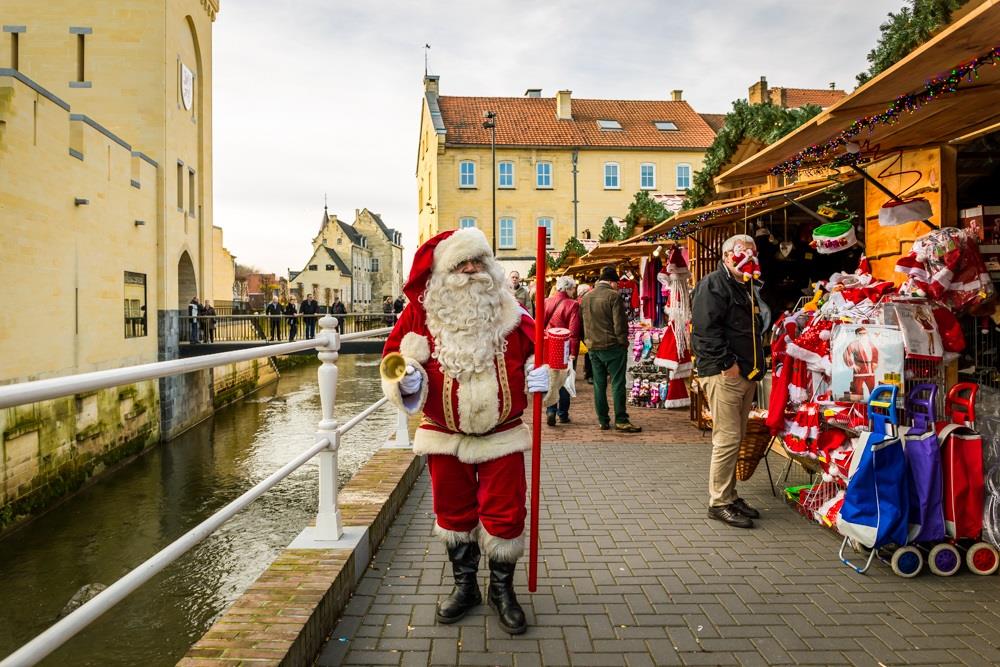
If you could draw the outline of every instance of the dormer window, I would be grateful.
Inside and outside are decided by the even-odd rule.
[[[596,121],[600,130],[621,130],[622,128],[621,124],[616,120],[601,119]]]
[[[674,122],[670,121],[654,121],[654,124],[657,130],[666,132],[667,131],[678,131],[678,128]]]

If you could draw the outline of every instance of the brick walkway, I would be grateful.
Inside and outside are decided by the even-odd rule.
[[[546,430],[538,593],[527,593],[525,568],[520,568],[518,591],[531,625],[526,635],[513,639],[500,629],[490,609],[484,605],[454,626],[435,625],[434,602],[450,590],[450,569],[443,546],[432,538],[431,496],[426,472],[418,481],[318,661],[318,665],[724,665],[813,664],[823,665],[1000,664],[1000,577],[978,577],[964,572],[950,579],[924,575],[912,580],[898,578],[877,562],[868,576],[856,575],[837,561],[837,537],[800,517],[770,493],[763,465],[740,493],[764,513],[754,531],[737,530],[705,519],[709,442],[688,424],[685,411],[635,410],[631,417],[647,431],[638,437],[598,432],[584,383],[571,411],[575,424]]]

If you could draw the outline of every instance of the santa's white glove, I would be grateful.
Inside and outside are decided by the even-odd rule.
[[[412,395],[418,393],[421,389],[423,379],[422,375],[410,366],[408,366],[406,375],[400,381],[400,391],[401,395]]]
[[[529,392],[536,393],[547,393],[550,387],[549,372],[549,368],[547,364],[530,371],[527,375],[527,387]]]

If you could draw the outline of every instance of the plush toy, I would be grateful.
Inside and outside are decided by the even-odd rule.
[[[643,379],[640,386],[639,401],[638,405],[642,406],[646,406],[649,402],[650,396],[650,388],[648,379]]]
[[[635,405],[639,405],[639,398],[641,386],[640,379],[636,378],[633,382],[630,391],[629,399],[631,404]]]
[[[649,407],[654,408],[659,408],[660,398],[658,384],[655,380],[650,383],[650,392]]]
[[[742,273],[744,281],[748,281],[759,278],[761,274],[759,265],[757,261],[757,257],[751,249],[744,248],[733,253],[733,260],[735,264],[735,268]]]
[[[647,331],[642,336],[642,346],[641,359],[645,360],[649,357],[652,349],[652,337],[651,333]]]
[[[640,361],[642,356],[643,340],[643,334],[641,331],[637,331],[634,337],[633,344],[633,357],[635,361]]]
[[[819,307],[819,303],[824,293],[824,282],[821,281],[814,284],[815,291],[812,300],[808,302],[803,306],[802,310],[806,312],[811,312],[816,311]]]

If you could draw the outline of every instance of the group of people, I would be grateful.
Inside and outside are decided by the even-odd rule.
[[[202,304],[197,297],[192,297],[187,309],[190,320],[189,331],[189,343],[198,344],[202,342],[211,343],[215,342],[216,312],[211,302],[207,300]]]
[[[312,294],[307,294],[300,307],[297,303],[296,297],[291,295],[285,305],[281,304],[277,296],[273,296],[271,302],[265,307],[265,314],[270,316],[270,342],[282,339],[281,328],[282,315],[288,320],[288,342],[294,341],[298,332],[298,316],[302,315],[305,331],[305,338],[310,339],[315,337],[316,322],[318,318],[319,308],[318,302]]]
[[[402,311],[405,306],[405,300],[403,295],[398,296],[394,301],[391,296],[386,295],[383,299],[382,306],[383,317],[384,323],[388,326],[393,325],[398,316]]]
[[[638,433],[643,429],[631,423],[626,406],[626,377],[628,338],[628,320],[626,306],[618,288],[619,277],[614,267],[605,267],[593,287],[586,284],[578,284],[571,276],[561,276],[556,279],[553,293],[545,301],[545,328],[563,328],[569,330],[570,367],[575,369],[581,340],[585,344],[587,351],[584,356],[584,372],[586,381],[594,385],[594,404],[600,430],[610,430],[612,426],[607,393],[609,383],[614,409],[614,430],[624,433]],[[564,387],[559,390],[558,402],[547,408],[547,424],[551,426],[570,422],[569,411],[571,400],[570,392]],[[519,273],[515,271],[509,274],[509,285],[518,302],[530,315],[533,295],[521,282]]]

